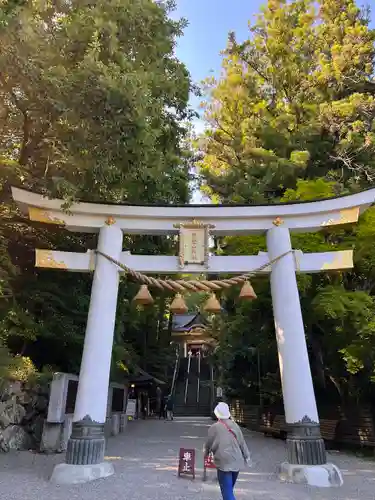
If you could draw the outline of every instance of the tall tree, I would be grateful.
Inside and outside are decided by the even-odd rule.
[[[222,78],[207,81],[206,119],[209,127],[197,143],[203,156],[198,166],[206,189],[214,201],[250,203],[267,201],[271,203],[326,198],[359,190],[373,185],[375,180],[375,109],[374,50],[375,32],[368,27],[368,20],[352,0],[293,0],[269,0],[251,29],[249,39],[239,44],[234,34],[230,34],[224,59]],[[298,277],[303,313],[315,380],[324,390],[320,395],[333,394],[343,401],[353,396],[371,398],[375,366],[372,354],[375,344],[375,329],[372,320],[375,306],[372,251],[375,240],[371,227],[375,211],[370,209],[355,228],[326,231],[312,235],[293,235],[293,246],[307,252],[332,250],[342,248],[355,248],[355,269],[351,273],[321,276],[303,276]],[[247,347],[250,340],[245,334],[251,328],[258,330],[252,338],[262,356],[265,369],[276,370],[271,358],[274,354],[275,342],[269,317],[270,299],[269,289],[260,281],[259,286],[259,306],[246,309],[239,307],[225,318],[221,330],[223,351],[229,360],[224,375],[232,376],[241,357],[248,363]],[[264,239],[260,237],[226,238],[221,246],[226,254],[251,254],[264,249]],[[231,379],[237,391],[252,397],[250,387],[257,383],[250,369],[248,384]],[[275,374],[271,373],[267,381],[275,381]],[[236,347],[233,354],[228,345]],[[269,393],[274,394],[273,384]]]
[[[221,79],[208,81],[208,100],[206,106],[206,119],[210,126],[198,144],[205,155],[200,163],[201,172],[206,184],[206,189],[222,201],[247,202],[280,199],[286,188],[296,187],[296,179],[322,177],[337,181],[337,193],[347,189],[358,189],[370,185],[375,178],[375,138],[373,124],[375,113],[374,50],[375,32],[371,30],[353,0],[321,1],[316,10],[316,2],[309,0],[296,0],[288,3],[282,0],[270,0],[254,26],[250,27],[251,36],[242,44],[237,43],[234,33],[230,35],[223,63],[223,75]]]
[[[43,228],[22,218],[11,202],[9,186],[13,184],[65,199],[67,208],[74,199],[81,200],[138,203],[186,203],[189,198],[190,160],[184,149],[185,123],[191,115],[188,100],[191,84],[187,68],[173,55],[176,38],[181,35],[185,20],[174,21],[168,16],[174,5],[173,1],[133,0],[86,1],[74,0],[69,2],[5,1],[0,5],[0,120],[2,133],[0,139],[0,199],[1,205],[0,250],[1,336],[13,352],[30,354],[39,366],[49,363],[63,369],[76,371],[79,363],[90,290],[91,277],[66,275],[34,270],[33,248],[58,248],[62,250],[83,251],[96,245],[95,237],[70,234],[59,228]],[[127,238],[124,243],[127,249],[143,253],[171,250],[172,241],[161,242],[158,238]],[[115,339],[121,348],[126,340],[120,329]],[[119,315],[125,312],[121,304]]]
[[[178,201],[187,199],[187,169],[180,159],[180,144],[183,134],[182,120],[189,116],[187,105],[190,83],[187,69],[173,55],[175,39],[181,33],[184,23],[170,20],[167,14],[173,3],[148,0],[126,1],[112,0],[95,2],[28,2],[11,14],[1,30],[0,78],[3,132],[0,145],[4,157],[17,162],[17,172],[25,185],[44,188],[65,196],[76,196],[80,199],[92,198],[113,201]]]

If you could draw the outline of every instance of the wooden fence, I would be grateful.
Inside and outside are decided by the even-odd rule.
[[[334,407],[320,408],[320,420],[322,437],[324,438],[329,447],[338,446],[340,445],[349,447],[375,447],[375,436],[374,415],[370,408],[364,407],[346,409]],[[266,407],[262,409],[258,406],[247,404],[239,400],[235,400],[231,402],[231,412],[234,418],[240,425],[252,430],[260,432],[274,437],[285,438],[288,430],[283,411],[278,407]]]

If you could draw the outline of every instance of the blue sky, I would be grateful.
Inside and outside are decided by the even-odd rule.
[[[226,46],[228,33],[235,30],[238,39],[245,39],[248,35],[248,22],[259,10],[264,0],[177,0],[177,10],[172,17],[177,18],[185,17],[190,25],[185,29],[184,36],[179,40],[176,52],[178,58],[184,62],[189,70],[195,83],[199,83],[204,79],[212,74],[219,75],[222,59],[220,53]],[[198,191],[194,191],[192,203],[205,203],[210,202]],[[196,121],[195,128],[197,132],[203,130],[203,122]],[[199,99],[191,98],[191,103],[198,111]]]
[[[248,21],[253,18],[259,11],[261,5],[265,2],[261,0],[177,0],[177,9],[172,17],[185,17],[190,25],[185,29],[184,36],[179,40],[176,52],[178,57],[185,63],[189,70],[194,82],[198,83],[213,73],[217,76],[220,72],[221,62],[220,51],[226,47],[228,32],[235,31],[238,39],[245,39],[248,35]],[[199,101],[192,99],[192,103],[196,108]]]

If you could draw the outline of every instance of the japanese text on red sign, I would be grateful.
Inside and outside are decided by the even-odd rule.
[[[179,476],[184,475],[189,475],[195,477],[195,449],[187,449],[181,448],[179,456],[179,465],[178,474]]]

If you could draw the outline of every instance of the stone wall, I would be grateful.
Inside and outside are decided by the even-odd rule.
[[[48,405],[48,387],[37,385],[31,387],[20,382],[12,382],[0,380],[0,452],[7,452],[12,449],[18,450],[27,449],[38,449],[40,444],[43,430],[43,424],[47,415]]]
[[[67,443],[71,433],[76,394],[78,383],[78,376],[64,373],[55,373],[50,384],[32,386],[20,382],[0,380],[0,453],[12,450],[27,450],[31,449],[47,453],[65,452]],[[108,394],[107,419],[105,428],[106,436],[115,435],[124,431],[127,421],[126,415],[127,387],[123,384],[110,383]]]

